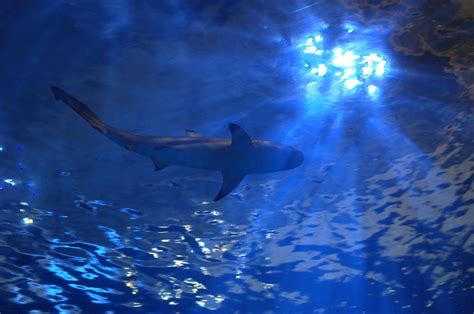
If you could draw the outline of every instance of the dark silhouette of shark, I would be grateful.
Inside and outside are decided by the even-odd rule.
[[[268,141],[254,140],[238,125],[230,123],[229,128],[232,136],[232,140],[216,138],[205,138],[192,130],[186,130],[186,136],[181,137],[147,136],[135,135],[113,127],[106,124],[87,106],[58,87],[51,87],[56,100],[61,100],[80,115],[94,128],[113,141],[129,150],[151,158],[155,166],[155,170],[158,171],[172,165],[218,171],[222,173],[223,180],[221,188],[214,201],[218,201],[235,189],[247,174],[265,173],[291,169],[300,165],[304,159],[303,153],[289,146],[273,143]]]

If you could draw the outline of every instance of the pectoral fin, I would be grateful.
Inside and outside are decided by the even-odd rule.
[[[215,198],[214,201],[218,201],[227,195],[235,189],[239,184],[245,176],[245,174],[238,173],[234,173],[229,171],[223,171],[222,174],[223,180],[221,188],[219,192]]]

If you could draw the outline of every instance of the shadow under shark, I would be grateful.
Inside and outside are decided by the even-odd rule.
[[[205,138],[192,130],[186,130],[186,136],[178,137],[154,136],[147,136],[135,135],[113,127],[106,124],[87,106],[58,87],[50,87],[57,101],[61,100],[80,115],[94,128],[113,141],[129,150],[151,158],[157,171],[173,165],[217,171],[222,173],[223,180],[221,188],[214,201],[218,201],[235,189],[247,174],[265,173],[292,169],[300,165],[304,159],[303,153],[289,146],[273,143],[268,141],[254,140],[238,125],[230,123],[229,128],[232,136],[232,140],[216,138]]]

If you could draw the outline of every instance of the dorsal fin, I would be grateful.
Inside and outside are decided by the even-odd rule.
[[[223,179],[221,188],[219,192],[215,198],[214,201],[218,201],[227,195],[235,189],[239,184],[245,176],[245,174],[240,173],[236,172],[226,171],[222,171],[222,175]]]
[[[232,135],[232,142],[231,146],[232,148],[241,149],[246,150],[244,149],[249,149],[253,148],[253,144],[251,138],[246,131],[236,124],[230,122],[229,127],[230,131]]]
[[[185,131],[187,136],[190,137],[201,137],[203,136],[199,133],[195,131],[190,129],[186,129]]]

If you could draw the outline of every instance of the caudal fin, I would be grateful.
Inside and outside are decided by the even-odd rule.
[[[93,128],[97,129],[100,133],[106,134],[107,130],[107,126],[88,106],[82,103],[78,100],[61,89],[53,86],[51,89],[53,93],[56,100],[60,100],[76,112],[86,120]]]
[[[129,133],[115,128],[108,125],[101,120],[89,107],[78,100],[61,89],[53,86],[51,89],[53,93],[56,100],[60,100],[76,112],[82,117],[94,128],[105,135],[110,139],[115,142],[129,150],[133,149],[134,143],[138,137],[138,136]]]

